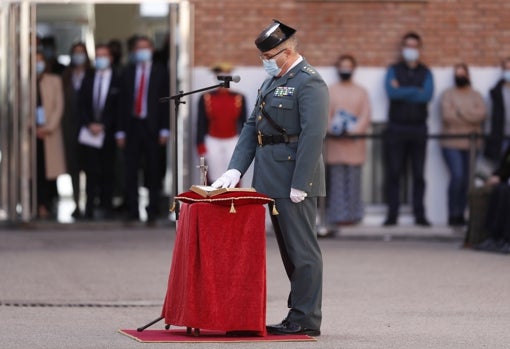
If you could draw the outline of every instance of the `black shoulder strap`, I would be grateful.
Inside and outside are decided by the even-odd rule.
[[[286,130],[274,121],[271,117],[265,110],[264,107],[265,103],[264,101],[260,104],[260,108],[262,116],[266,118],[266,119],[272,127],[280,133],[283,134],[287,134]]]

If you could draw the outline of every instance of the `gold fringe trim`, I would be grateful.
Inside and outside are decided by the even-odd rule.
[[[234,204],[234,200],[232,200],[231,203],[231,207],[229,213],[236,213],[236,210]]]
[[[174,212],[176,207],[176,204],[175,200],[174,200],[171,207],[170,206],[169,212]]]
[[[273,205],[272,211],[272,215],[279,215],[279,213],[276,208],[276,204],[274,203],[273,203],[272,207]]]

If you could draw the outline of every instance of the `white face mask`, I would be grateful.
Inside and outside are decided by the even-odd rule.
[[[262,62],[265,70],[270,76],[274,77],[278,76],[281,72],[282,69],[278,67],[278,66],[275,60],[273,59],[268,60],[264,59]]]
[[[414,48],[405,47],[402,51],[402,56],[406,62],[416,62],[419,58],[419,50]]]

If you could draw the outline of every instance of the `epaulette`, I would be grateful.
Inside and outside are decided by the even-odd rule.
[[[302,69],[302,71],[303,71],[311,75],[313,75],[317,73],[317,71],[313,68],[310,66],[305,65]]]

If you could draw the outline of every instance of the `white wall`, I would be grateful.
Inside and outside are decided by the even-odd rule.
[[[448,174],[442,158],[437,140],[430,140],[428,144],[428,151],[426,165],[426,173],[427,187],[425,200],[427,213],[433,224],[445,224],[447,220],[447,210],[446,193],[448,181]],[[383,81],[386,69],[377,67],[359,67],[355,74],[354,79],[368,90],[373,110],[372,118],[374,122],[383,122],[387,120],[388,101],[385,94]],[[440,134],[440,125],[439,102],[441,93],[453,84],[453,70],[449,67],[432,67],[435,86],[433,99],[429,106],[429,134]],[[233,74],[241,76],[241,80],[238,84],[232,83],[231,88],[242,93],[246,96],[250,110],[254,105],[258,88],[266,76],[262,67],[237,67]],[[501,74],[499,67],[470,67],[471,78],[473,87],[481,93],[488,102],[488,95],[490,88],[495,85]],[[193,89],[197,89],[218,83],[207,67],[196,67],[193,72],[193,79],[192,83]],[[337,81],[335,70],[331,67],[317,67],[327,84]],[[198,96],[193,96],[191,100],[191,109],[192,120],[196,120],[196,101]],[[245,185],[249,185],[251,181],[251,173],[247,173]]]

